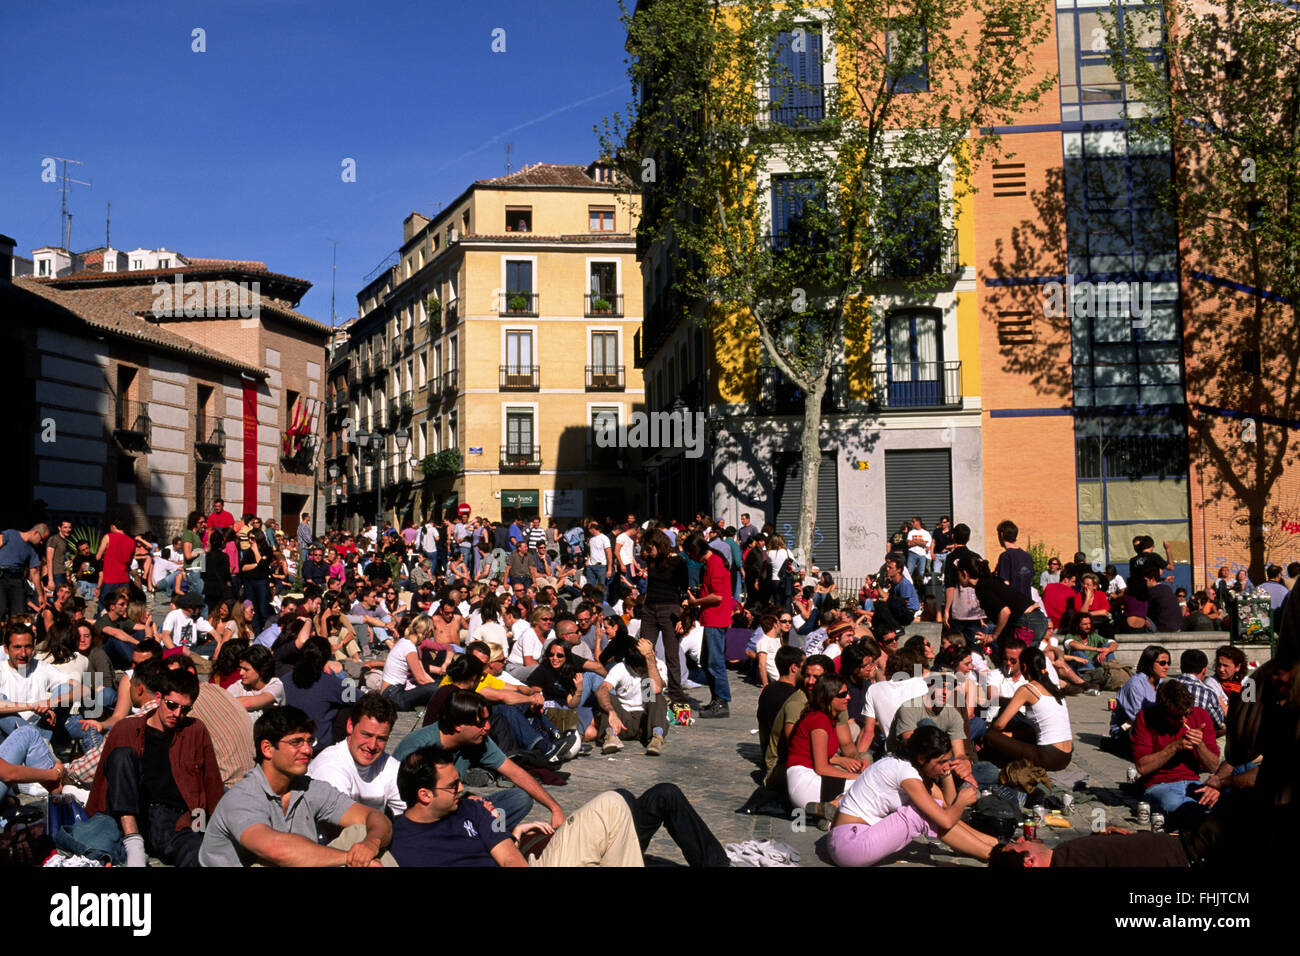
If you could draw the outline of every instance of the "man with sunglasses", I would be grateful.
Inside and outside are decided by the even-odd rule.
[[[115,725],[104,746],[86,810],[92,815],[105,811],[117,819],[123,832],[128,867],[145,867],[150,853],[173,867],[197,867],[204,825],[224,795],[222,774],[208,730],[189,714],[199,693],[198,679],[188,670],[172,670],[161,677],[155,707],[149,714],[126,718]]]
[[[392,830],[386,815],[346,796],[331,785],[308,775],[315,738],[315,723],[299,707],[268,707],[254,727],[258,766],[230,789],[208,822],[199,857],[201,866],[381,866],[380,855],[390,842]],[[322,845],[317,834],[324,823],[343,830],[330,845]]]

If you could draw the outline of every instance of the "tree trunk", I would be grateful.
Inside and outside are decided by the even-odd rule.
[[[796,563],[805,570],[812,565],[812,545],[815,527],[818,497],[818,482],[821,464],[820,427],[822,416],[822,402],[827,386],[827,376],[823,375],[818,379],[815,389],[805,391],[805,403],[800,447],[802,458],[801,474],[802,482],[797,539],[795,550]]]

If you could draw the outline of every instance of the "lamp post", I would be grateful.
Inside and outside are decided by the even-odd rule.
[[[335,484],[341,471],[336,464],[330,464],[327,470],[329,490],[333,505],[336,510],[335,515],[336,521],[338,517],[337,510],[339,502],[338,486]],[[327,524],[328,522],[328,505],[327,507]]]
[[[358,444],[365,449],[364,458],[367,467],[374,467],[378,465],[376,477],[377,507],[376,534],[376,547],[379,543],[379,534],[381,530],[383,510],[382,503],[382,448],[383,436],[377,432],[358,432],[356,436]]]
[[[404,461],[406,449],[410,441],[410,431],[404,426],[400,426],[394,433],[394,439],[398,454],[398,461]]]

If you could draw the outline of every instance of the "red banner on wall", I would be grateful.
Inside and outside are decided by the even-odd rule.
[[[258,448],[257,431],[258,423],[257,390],[255,383],[244,381],[243,386],[243,477],[244,481],[243,496],[243,514],[256,514],[258,497],[257,490]]]

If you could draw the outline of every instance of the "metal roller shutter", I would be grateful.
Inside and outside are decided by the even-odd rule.
[[[824,571],[838,571],[840,560],[837,456],[833,453],[824,453],[818,479],[817,522],[813,537],[811,562]],[[801,458],[797,455],[783,458],[778,465],[776,479],[777,509],[774,526],[792,548],[796,545],[800,500],[802,492]]]
[[[898,529],[903,521],[908,521],[920,514],[927,529],[933,528],[940,517],[952,514],[951,450],[946,448],[927,449],[887,450],[885,454],[886,486],[886,535],[891,534]]]

